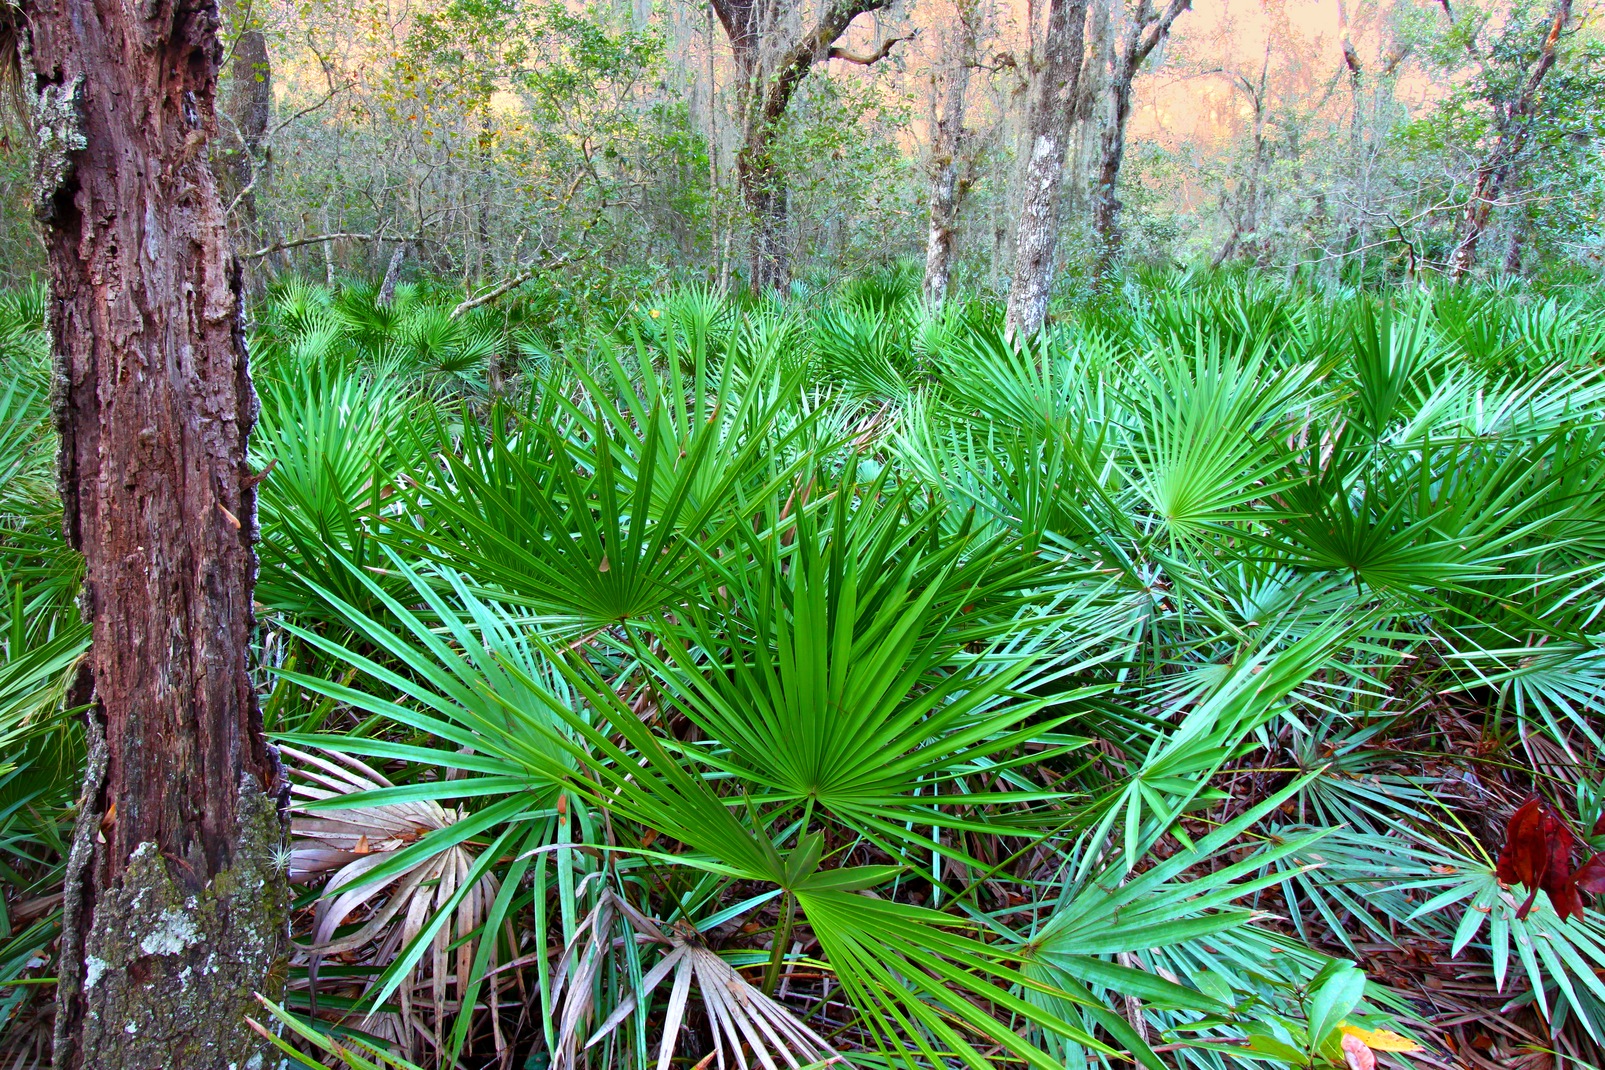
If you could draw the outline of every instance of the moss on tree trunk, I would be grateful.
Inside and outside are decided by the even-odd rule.
[[[282,864],[282,827],[276,802],[252,785],[243,790],[239,803],[239,830],[230,865],[196,893],[180,886],[153,841],[140,844],[123,872],[120,885],[98,898],[76,982],[81,997],[83,1066],[125,1068],[209,1068],[237,1070],[265,1066],[261,1039],[243,1023],[258,991],[282,987],[288,926],[286,877]]]

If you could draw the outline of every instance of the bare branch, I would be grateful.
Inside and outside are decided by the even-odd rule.
[[[1169,33],[1173,24],[1182,13],[1190,9],[1192,0],[1172,0],[1156,22],[1147,28],[1135,53],[1136,65],[1140,65],[1157,46]]]
[[[540,269],[540,266],[533,267],[507,279],[491,289],[474,297],[466,299],[455,307],[450,314],[450,318],[455,319],[472,310],[493,301],[513,289],[532,279]]]
[[[858,53],[835,45],[830,49],[828,58],[864,66],[869,66],[885,58],[897,43],[914,40],[918,35],[918,30],[905,35],[888,37],[869,53]]]
[[[382,239],[382,234],[343,232],[336,232],[313,235],[301,238],[279,241],[258,250],[237,254],[244,259],[258,259],[276,252],[327,241],[344,239],[370,241],[376,241]]]
[[[299,119],[320,109],[330,102],[338,94],[338,90],[331,90],[316,102],[297,111],[275,124],[263,141],[269,141],[282,130]]]

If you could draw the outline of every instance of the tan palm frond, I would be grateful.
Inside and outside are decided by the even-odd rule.
[[[749,1069],[749,1054],[767,1070],[842,1062],[836,1050],[783,1006],[746,981],[735,968],[713,951],[694,928],[682,923],[663,927],[643,914],[611,889],[603,889],[594,908],[581,920],[553,975],[553,1000],[562,998],[557,1049],[551,1070],[571,1070],[579,1064],[580,1040],[596,1009],[595,982],[606,958],[621,941],[612,935],[616,922],[622,921],[627,931],[624,938],[663,948],[662,957],[643,975],[639,987],[625,995],[583,1044],[587,1051],[614,1031],[672,975],[656,1070],[668,1070],[675,1055],[682,1025],[695,988],[715,1039],[717,1064],[723,1070],[729,1053],[740,1070]]]
[[[308,952],[314,986],[318,959],[369,948],[372,961],[383,964],[394,960],[455,897],[473,869],[477,855],[464,843],[421,856],[414,865],[367,883],[363,879],[399,850],[462,819],[466,814],[430,800],[310,811],[298,805],[292,819],[291,878],[305,883],[329,873],[315,912]],[[478,941],[467,937],[480,927],[498,893],[499,881],[487,872],[460,900],[451,919],[436,931],[428,952],[398,990],[402,1020],[414,1019],[414,991],[426,988],[432,1007],[432,1034],[438,1048],[449,1019],[461,1010],[447,995],[453,983],[457,995],[467,991]],[[349,755],[331,753],[327,758],[284,746],[281,753],[295,763],[293,793],[298,801],[318,801],[395,786],[379,772]],[[488,966],[493,970],[497,960],[493,947]],[[357,927],[342,934],[348,923]]]

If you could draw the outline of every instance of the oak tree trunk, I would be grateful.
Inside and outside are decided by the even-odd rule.
[[[923,289],[927,307],[939,311],[945,303],[951,279],[955,227],[963,193],[961,177],[966,101],[970,72],[976,61],[979,13],[973,0],[959,0],[959,23],[955,28],[941,114],[936,124],[932,153],[928,237]]]
[[[1031,336],[1040,330],[1045,320],[1053,276],[1058,230],[1058,208],[1078,81],[1081,71],[1088,0],[1051,0],[1042,59],[1033,76],[1026,134],[1030,152],[1017,235],[1015,265],[1006,311],[1006,323],[1011,334]]]
[[[281,773],[266,742],[247,664],[255,570],[256,494],[245,450],[257,407],[246,365],[240,276],[205,146],[216,130],[214,102],[220,56],[216,3],[155,0],[136,6],[116,0],[25,0],[24,74],[41,148],[35,206],[48,251],[65,536],[85,557],[82,609],[92,626],[88,766],[67,865],[54,1058],[58,1068],[205,1070],[262,1065],[266,1048],[242,1021],[255,992],[282,986],[287,946],[287,886],[282,868]]]
[[[787,231],[787,193],[785,179],[769,155],[772,128],[767,127],[761,131],[755,131],[738,155],[737,168],[743,199],[751,218],[752,231],[749,252],[749,277],[754,293],[786,288],[790,281],[790,243]]]
[[[1126,129],[1132,109],[1134,79],[1148,57],[1168,36],[1176,18],[1191,6],[1191,0],[1172,0],[1162,12],[1155,11],[1150,0],[1140,0],[1114,62],[1111,77],[1111,114],[1103,133],[1098,166],[1093,179],[1093,228],[1095,247],[1094,274],[1100,279],[1106,279],[1120,255],[1124,239],[1120,217],[1123,205],[1118,196],[1118,184],[1124,158]]]
[[[1558,0],[1536,60],[1516,99],[1496,105],[1495,128],[1498,134],[1494,147],[1474,173],[1472,194],[1462,211],[1460,236],[1448,262],[1450,282],[1460,282],[1475,265],[1481,239],[1491,220],[1492,210],[1519,165],[1528,140],[1541,86],[1549,71],[1556,63],[1559,40],[1571,16],[1572,0]]]
[[[731,44],[739,75],[738,94],[743,126],[743,143],[737,159],[740,190],[751,220],[750,283],[754,294],[789,284],[790,266],[785,179],[770,152],[782,119],[802,81],[814,65],[834,58],[868,66],[884,58],[901,38],[887,37],[869,54],[854,53],[835,44],[858,15],[889,6],[892,0],[827,0],[814,26],[794,37],[786,29],[787,3],[774,0],[709,0]]]

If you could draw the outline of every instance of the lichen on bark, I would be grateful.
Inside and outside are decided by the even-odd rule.
[[[93,924],[84,947],[81,979],[83,1066],[241,1069],[265,1067],[264,1042],[244,1021],[259,990],[276,999],[286,974],[288,949],[287,878],[282,868],[283,828],[277,803],[249,780],[240,797],[238,834],[229,866],[198,891],[190,891],[174,876],[174,865],[148,841],[135,851],[117,887],[101,895],[95,904]]]
[[[40,222],[49,223],[56,215],[56,199],[68,186],[77,153],[88,147],[81,123],[81,98],[84,80],[81,73],[63,84],[45,86],[32,101],[32,122],[36,140],[34,191],[34,211]]]

